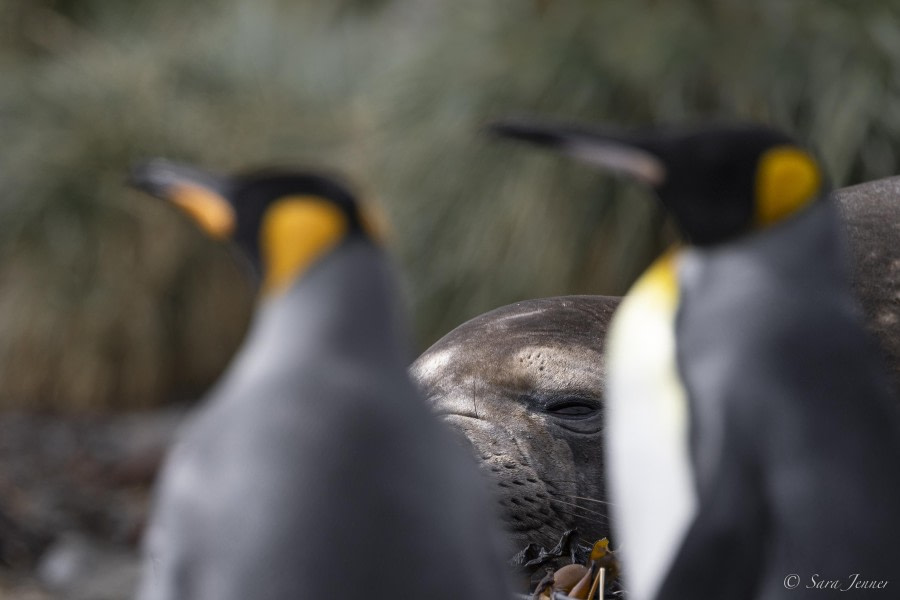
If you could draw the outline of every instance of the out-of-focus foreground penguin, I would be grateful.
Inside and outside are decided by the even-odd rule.
[[[261,294],[249,334],[237,356],[180,437],[162,473],[147,537],[139,600],[281,600],[307,598],[382,598],[497,599],[509,596],[491,508],[471,460],[431,414],[408,380],[405,332],[392,269],[357,201],[341,183],[316,174],[270,171],[230,177],[217,176],[182,165],[153,160],[134,169],[133,184],[178,205],[213,236],[234,240],[261,276]]]
[[[614,530],[624,556],[625,584],[631,598],[823,598],[841,591],[819,589],[831,580],[855,597],[884,597],[883,582],[900,583],[900,426],[883,367],[862,327],[860,314],[849,290],[836,209],[814,158],[784,134],[758,126],[711,127],[693,130],[605,131],[521,121],[495,123],[494,133],[551,147],[605,168],[620,171],[649,185],[672,215],[689,245],[666,252],[633,286],[613,319],[608,342],[608,454]]]

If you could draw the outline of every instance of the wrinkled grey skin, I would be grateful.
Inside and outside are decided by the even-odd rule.
[[[499,308],[461,325],[436,343],[411,366],[412,375],[438,413],[471,442],[482,468],[493,481],[512,546],[517,551],[530,541],[552,548],[564,531],[575,526],[586,540],[606,536],[607,528],[602,457],[603,385],[605,373],[602,356],[604,333],[619,298],[589,296],[530,300]]]
[[[529,542],[553,547],[561,532],[576,526],[584,539],[593,540],[607,534],[602,442],[602,410],[604,379],[603,345],[608,324],[619,298],[603,296],[570,296],[523,301],[488,312],[457,327],[427,350],[411,367],[412,376],[438,413],[467,438],[487,475],[493,480],[512,547],[519,550]],[[840,189],[836,193],[848,234],[854,283],[869,329],[882,350],[887,366],[900,393],[900,176]],[[554,414],[551,404],[567,397],[598,401],[598,411],[577,420]]]
[[[900,399],[900,177],[892,177],[837,190],[836,194],[848,235],[853,264],[852,278],[854,287],[864,312],[867,328],[874,336],[882,351],[898,397]]]

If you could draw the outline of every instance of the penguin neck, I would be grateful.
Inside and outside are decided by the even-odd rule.
[[[835,281],[833,285],[844,286],[849,277],[847,257],[835,202],[829,197],[825,197],[802,211],[772,226],[752,232],[727,244],[706,248],[692,247],[685,253],[691,261],[696,257],[703,261],[718,261],[733,256],[741,256],[744,260],[766,265],[768,269],[796,281],[825,278]]]
[[[265,354],[275,363],[296,364],[296,356],[340,357],[378,365],[394,363],[404,368],[408,361],[406,330],[396,293],[395,276],[383,252],[363,237],[352,237],[344,241],[315,264],[283,292],[260,297],[247,343],[259,355]],[[271,356],[270,348],[278,348],[278,356]]]

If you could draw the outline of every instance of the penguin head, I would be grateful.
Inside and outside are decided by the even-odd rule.
[[[707,246],[722,243],[751,231],[769,227],[799,212],[823,195],[823,177],[816,159],[786,135],[765,127],[749,125],[686,130],[657,129],[631,132],[595,130],[576,126],[552,125],[519,120],[498,121],[489,126],[490,133],[553,148],[581,160],[634,178],[650,186],[673,216],[684,236],[694,245]]]
[[[348,188],[334,178],[316,173],[282,170],[264,170],[230,176],[211,173],[187,165],[161,160],[153,160],[136,165],[131,172],[130,183],[137,188],[173,203],[211,237],[234,242],[250,262],[261,283],[263,294],[276,294],[285,290],[311,266],[348,238],[358,236],[376,240],[380,237],[376,227]]]

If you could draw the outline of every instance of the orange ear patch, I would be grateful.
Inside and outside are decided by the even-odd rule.
[[[259,236],[264,275],[263,293],[271,293],[283,290],[301,275],[313,262],[339,243],[347,233],[349,226],[346,216],[340,208],[328,200],[312,196],[289,196],[274,202],[265,213],[260,228]]]
[[[818,196],[821,186],[821,173],[815,160],[807,152],[792,146],[779,146],[766,151],[761,157],[757,167],[755,195],[756,221],[758,225],[768,225],[778,222],[799,211]]]

